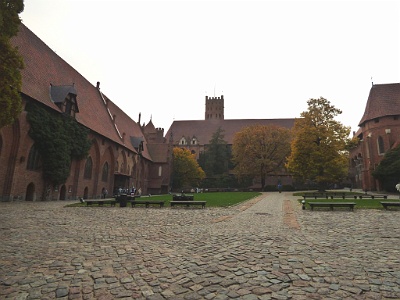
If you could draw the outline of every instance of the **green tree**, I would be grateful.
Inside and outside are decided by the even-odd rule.
[[[250,178],[260,178],[263,190],[265,186],[266,176],[279,173],[281,172],[287,157],[290,153],[290,146],[291,134],[289,129],[272,125],[253,125],[242,129],[241,131],[235,134],[233,142],[232,151],[233,160],[235,164],[234,172],[240,181]]]
[[[395,192],[395,185],[400,182],[400,145],[392,149],[387,152],[380,163],[373,172],[372,175],[382,183],[384,189],[389,192]]]
[[[350,143],[348,137],[350,132],[350,128],[343,125],[338,121],[334,120],[336,116],[343,112],[335,107],[327,100],[322,98],[308,100],[308,110],[301,113],[301,118],[296,119],[294,127],[294,137],[291,144],[291,152],[286,165],[289,171],[297,178],[305,182],[309,181],[317,183],[320,190],[326,189],[329,183],[337,183],[344,179],[348,173],[348,153],[346,150]]]
[[[199,163],[205,172],[208,177],[212,177],[216,175],[220,175],[224,174],[228,172],[230,158],[230,154],[227,143],[224,139],[224,131],[220,126],[213,134],[211,139],[208,144],[205,152],[200,154]]]
[[[176,147],[173,150],[173,164],[172,183],[172,187],[174,190],[183,188],[184,187],[197,186],[201,180],[205,177],[205,174],[201,167],[197,164],[196,157],[188,149],[184,149]]]
[[[0,0],[0,128],[11,124],[17,119],[21,112],[22,108],[22,102],[20,93],[22,84],[21,70],[23,69],[23,61],[16,48],[11,45],[10,39],[17,34],[21,21],[18,14],[22,12],[24,8],[23,0]]]

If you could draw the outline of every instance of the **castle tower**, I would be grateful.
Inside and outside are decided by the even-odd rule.
[[[224,120],[224,99],[222,94],[221,97],[211,97],[205,96],[205,120],[216,119]]]

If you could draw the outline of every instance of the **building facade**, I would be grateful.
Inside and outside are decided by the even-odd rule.
[[[287,118],[289,119],[224,119],[224,96],[222,95],[219,97],[205,97],[205,120],[174,121],[167,133],[167,137],[169,137],[174,147],[186,148],[196,155],[196,158],[199,159],[201,153],[206,151],[213,134],[220,128],[223,130],[224,138],[228,147],[232,146],[235,133],[239,132],[242,128],[254,125],[274,125],[290,129],[294,126],[295,119]],[[268,176],[266,179],[266,185],[272,185],[276,186],[278,182],[284,185],[293,185],[292,176],[283,170],[278,170],[274,176]],[[261,187],[260,182],[255,181],[252,187],[257,188]]]
[[[0,201],[29,200],[58,200],[84,198],[99,198],[106,189],[110,197],[118,189],[130,190],[135,188],[143,193],[159,193],[168,189],[170,172],[168,167],[169,143],[163,136],[164,129],[156,129],[151,121],[146,125],[140,126],[140,117],[138,123],[134,121],[107,97],[101,91],[99,82],[94,86],[53,51],[22,23],[18,35],[12,39],[12,44],[17,47],[24,60],[25,67],[22,71],[22,85],[21,94],[23,106],[32,103],[61,118],[67,115],[73,117],[80,124],[88,129],[91,145],[88,155],[84,160],[72,160],[69,175],[65,183],[57,186],[49,186],[43,179],[43,167],[41,163],[42,158],[29,134],[30,126],[27,116],[28,112],[24,109],[16,122],[12,125],[0,128]]]
[[[387,151],[399,145],[400,141],[400,83],[392,84],[373,84],[371,88],[364,113],[359,123],[359,130],[354,134],[359,140],[358,146],[350,151],[350,177],[353,187],[362,189],[366,191],[380,191],[383,189],[382,184],[371,175],[379,164]]]

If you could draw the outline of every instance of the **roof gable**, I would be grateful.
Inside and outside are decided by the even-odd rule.
[[[364,114],[359,123],[359,126],[362,126],[365,122],[381,117],[387,116],[400,115],[400,83],[395,83],[391,84],[376,84],[371,87],[370,93],[367,102]]]

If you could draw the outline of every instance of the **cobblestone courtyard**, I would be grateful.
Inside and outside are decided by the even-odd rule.
[[[66,202],[30,202],[0,203],[0,299],[235,299],[400,299],[400,211],[369,210],[341,211],[303,211],[291,193],[265,193],[259,197],[241,205],[230,208],[187,209],[183,208],[121,208],[117,207],[65,208]]]

